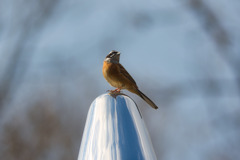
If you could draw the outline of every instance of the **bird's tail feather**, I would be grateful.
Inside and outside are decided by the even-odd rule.
[[[152,107],[152,108],[157,109],[158,109],[157,105],[144,94],[139,90],[137,89],[133,89],[135,90],[129,90],[132,92],[138,95]]]

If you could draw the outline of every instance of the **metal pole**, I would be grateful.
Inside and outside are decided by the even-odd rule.
[[[79,153],[78,160],[157,160],[149,135],[139,111],[136,105],[132,99],[125,95],[119,94],[103,94],[95,99],[91,105],[88,114],[83,135]]]

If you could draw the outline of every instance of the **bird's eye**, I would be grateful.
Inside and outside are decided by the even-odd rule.
[[[108,58],[112,58],[113,56],[113,54],[111,53],[107,55]]]

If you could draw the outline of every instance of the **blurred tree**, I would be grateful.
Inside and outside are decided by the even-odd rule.
[[[74,130],[76,127],[80,129],[78,121],[74,121],[70,119],[66,120],[68,121],[66,124],[62,118],[63,112],[57,107],[57,101],[54,101],[53,98],[47,99],[45,98],[38,101],[25,112],[24,116],[22,115],[16,114],[14,118],[8,121],[4,126],[3,131],[1,135],[0,159],[9,160],[39,160],[43,159],[47,160],[56,159],[61,160],[72,159],[76,159],[77,152],[76,145],[79,145],[79,141],[76,140],[80,138],[79,135],[80,135],[79,130]],[[60,150],[62,153],[55,154],[56,149]],[[71,125],[68,123],[72,122]],[[77,133],[79,134],[72,134]]]
[[[0,78],[0,112],[4,106],[14,95],[14,93],[20,84],[23,77],[27,70],[28,66],[30,62],[34,47],[34,43],[36,43],[37,37],[41,31],[56,7],[61,0],[37,0],[33,1],[29,0],[21,0],[19,1],[14,1],[8,2],[12,9],[11,14],[4,18],[0,19],[2,20],[1,24],[5,24],[7,28],[7,32],[5,36],[7,37],[5,42],[2,46],[4,45],[2,53],[6,55],[10,55],[8,59],[5,60],[5,65]],[[8,1],[4,0],[0,2],[2,12],[7,9],[4,8]],[[8,23],[5,23],[9,19],[13,20]]]
[[[233,70],[235,74],[236,82],[237,86],[238,84],[238,89],[240,95],[240,58],[239,53],[234,53],[239,51],[235,51],[231,48],[234,48],[231,35],[234,35],[234,33],[229,33],[230,31],[223,27],[223,25],[220,21],[222,18],[208,6],[204,0],[188,0],[189,7],[190,7],[192,11],[196,16],[197,19],[200,23],[203,28],[216,45],[216,47],[218,50],[219,55],[224,59]]]

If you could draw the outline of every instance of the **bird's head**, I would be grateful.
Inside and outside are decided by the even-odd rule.
[[[119,63],[120,57],[120,52],[113,50],[106,56],[106,57],[104,61],[106,61],[112,63]]]

